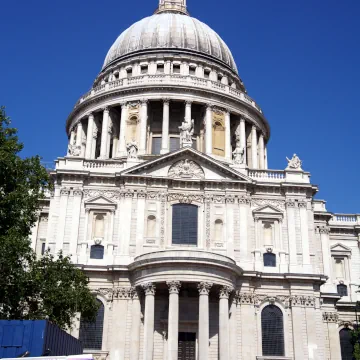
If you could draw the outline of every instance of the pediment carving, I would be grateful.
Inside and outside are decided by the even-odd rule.
[[[115,205],[117,204],[113,201],[101,195],[90,199],[85,202],[86,206],[87,204],[102,205]]]
[[[168,176],[171,178],[196,179],[203,179],[205,176],[204,172],[200,165],[198,164],[194,161],[186,159],[177,162],[169,168]]]
[[[340,243],[338,243],[330,247],[331,251],[331,253],[335,255],[336,254],[346,254],[350,255],[352,251],[351,248],[347,247],[347,246]]]

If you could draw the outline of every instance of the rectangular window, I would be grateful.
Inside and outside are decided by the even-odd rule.
[[[198,208],[196,205],[184,204],[176,204],[172,206],[172,245],[197,245],[198,221]]]
[[[152,140],[152,154],[154,155],[158,155],[160,154],[162,139],[161,137],[153,137]]]
[[[209,79],[210,75],[210,71],[209,70],[205,70],[204,73],[204,77],[205,79]]]
[[[176,74],[180,74],[180,65],[173,65],[173,73]]]
[[[157,74],[164,74],[164,64],[157,64]]]
[[[142,65],[141,68],[141,74],[147,74],[148,72],[148,66],[146,65]]]
[[[45,251],[46,244],[44,241],[41,245],[41,255],[44,255]]]
[[[170,140],[170,152],[180,149],[180,138],[178,137],[171,137]]]
[[[127,72],[127,76],[128,78],[132,77],[132,68],[130,68],[126,70]]]
[[[195,76],[196,70],[196,68],[194,67],[190,67],[189,69],[189,73],[191,76]]]

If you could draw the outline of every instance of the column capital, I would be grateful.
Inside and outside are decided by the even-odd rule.
[[[149,99],[144,98],[140,100],[142,106],[143,105],[147,105],[149,101]]]
[[[301,201],[298,203],[298,207],[301,208],[305,208],[306,210],[307,206],[307,202],[305,201]]]
[[[334,312],[323,312],[323,320],[324,322],[328,322],[337,323],[338,321],[339,316],[338,313]]]
[[[320,227],[318,229],[320,234],[329,234],[330,232],[330,228],[325,226]]]
[[[256,125],[253,124],[252,127],[252,131],[256,130],[254,131],[256,131],[257,129]]]
[[[213,285],[213,283],[207,282],[200,282],[198,285],[199,296],[200,295],[209,295],[210,290]]]
[[[191,106],[193,102],[192,100],[185,100],[185,105],[187,106]]]
[[[146,296],[150,295],[155,296],[156,288],[155,284],[154,284],[150,282],[148,283],[142,284],[142,288],[144,291]]]
[[[120,105],[122,108],[127,107],[128,102],[127,101],[123,101],[119,103],[121,104]]]
[[[225,107],[224,109],[225,115],[230,115],[231,113],[231,112],[230,108]]]
[[[106,106],[102,108],[103,112],[105,112],[109,113],[110,110],[108,106]]]
[[[89,117],[94,117],[94,113],[92,112],[90,112],[86,114],[86,117],[91,118]]]
[[[296,207],[296,203],[294,199],[287,199],[286,202],[286,206],[289,208],[294,208]]]
[[[230,286],[222,286],[220,289],[219,294],[219,298],[222,299],[229,299],[229,298],[231,294],[234,290],[234,288]]]
[[[170,99],[168,98],[162,98],[163,104],[165,104],[169,105],[170,103]]]
[[[181,286],[181,282],[179,281],[167,281],[166,283],[169,289],[169,293],[172,294],[179,294],[179,293]]]
[[[214,104],[210,102],[206,103],[207,110],[208,109],[212,110],[212,109],[214,106]]]
[[[246,122],[246,118],[242,115],[240,115],[240,122]]]

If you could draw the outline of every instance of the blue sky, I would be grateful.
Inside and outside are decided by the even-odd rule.
[[[234,0],[187,0],[191,15],[205,22],[222,36],[232,51],[249,94],[260,104],[271,126],[272,133],[268,151],[270,169],[285,169],[287,157],[296,152],[303,161],[303,168],[312,173],[312,182],[320,186],[319,198],[327,200],[328,211],[360,213],[359,160],[360,128],[359,107],[360,61],[360,0],[254,0],[250,1]],[[0,103],[6,106],[21,139],[25,144],[24,156],[39,154],[48,162],[66,153],[65,121],[77,99],[90,88],[101,67],[107,51],[120,33],[134,22],[152,13],[157,5],[157,0],[1,0],[1,12]]]

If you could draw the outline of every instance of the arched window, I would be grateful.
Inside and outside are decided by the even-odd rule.
[[[155,237],[156,235],[156,217],[153,215],[149,215],[147,219],[147,237]]]
[[[264,253],[263,257],[264,261],[264,266],[267,267],[276,267],[276,255],[272,253]]]
[[[354,349],[353,345],[351,341],[351,330],[347,328],[343,328],[340,332],[339,334],[340,338],[341,352],[341,359],[344,360],[353,360],[353,353]]]
[[[197,245],[198,223],[198,207],[194,205],[186,204],[175,204],[172,208],[172,244],[177,245]]]
[[[338,295],[343,296],[348,296],[348,291],[347,286],[343,284],[339,284],[338,286],[337,284],[337,289]]]
[[[283,315],[281,309],[274,305],[268,305],[262,310],[261,317],[262,341],[262,348],[263,356],[285,356],[284,345],[284,336]]]
[[[222,241],[223,227],[223,221],[219,219],[218,218],[215,222],[215,226],[214,230],[215,236],[215,241]]]
[[[98,350],[102,350],[103,325],[104,319],[104,305],[100,300],[96,300],[100,305],[99,309],[97,313],[96,318],[94,322],[90,322],[84,321],[80,319],[79,339],[82,343],[84,349]]]
[[[92,245],[90,251],[90,258],[93,259],[103,259],[104,257],[104,246],[100,245]]]

